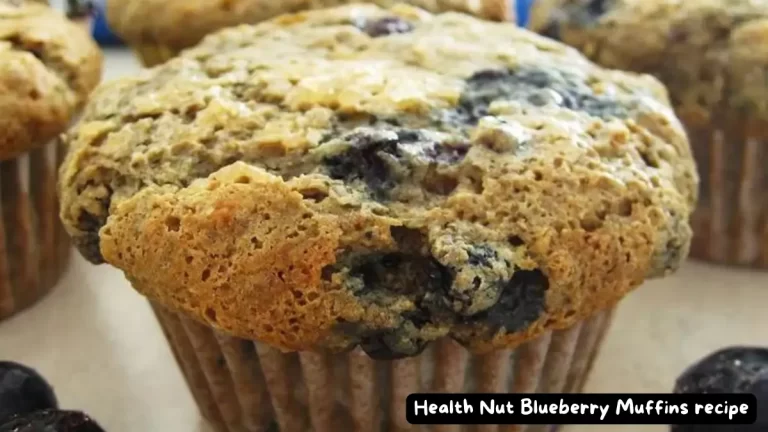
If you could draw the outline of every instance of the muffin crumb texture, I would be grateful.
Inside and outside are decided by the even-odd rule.
[[[157,302],[236,336],[258,340],[286,350],[345,349],[358,345],[376,359],[417,355],[429,342],[447,336],[476,351],[515,346],[548,330],[561,329],[612,305],[645,279],[674,271],[687,254],[691,233],[687,222],[696,197],[697,178],[684,132],[669,108],[664,88],[651,77],[601,70],[570,48],[507,24],[487,22],[457,13],[434,15],[405,5],[388,9],[356,5],[282,16],[266,23],[223,30],[165,65],[98,88],[80,126],[67,135],[70,151],[61,170],[62,218],[84,256],[96,263],[107,262],[123,270],[135,288]]]
[[[65,130],[77,110],[82,107],[88,94],[98,83],[101,73],[101,55],[94,41],[84,32],[62,15],[45,5],[30,1],[0,0],[0,160],[9,159],[49,141]]]

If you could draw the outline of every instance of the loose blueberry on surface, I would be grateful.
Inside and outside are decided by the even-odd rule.
[[[387,36],[393,34],[407,33],[413,30],[413,26],[408,22],[396,17],[386,17],[380,19],[363,22],[360,28],[367,34],[372,37],[378,37]]]
[[[14,362],[2,361],[0,365],[0,424],[14,415],[25,414],[40,410],[59,407],[53,390],[44,378],[33,369]]]
[[[729,425],[718,426],[712,425],[678,425],[672,426],[671,430],[675,432],[699,432],[764,431],[768,430],[768,349],[755,347],[730,347],[715,352],[705,357],[689,367],[677,379],[674,388],[674,393],[689,394],[714,393],[752,393],[757,397],[758,403],[757,423],[739,426]]]
[[[505,70],[484,70],[477,72],[466,80],[466,86],[460,98],[458,112],[445,117],[462,119],[465,123],[476,124],[480,118],[488,115],[488,109],[493,102],[505,100],[525,102],[532,106],[557,105],[576,111],[582,111],[596,117],[607,118],[613,117],[622,118],[626,117],[630,107],[608,96],[596,94],[583,78],[564,71],[539,69],[531,66],[523,66],[517,69]]]
[[[509,281],[505,283],[498,302],[488,310],[481,313],[478,317],[495,328],[503,329],[509,332],[515,332],[524,329],[539,318],[545,309],[546,299],[546,292],[549,287],[548,279],[541,271],[537,270],[517,270]]]
[[[61,411],[52,409],[39,411],[22,416],[16,416],[4,424],[0,425],[0,432],[105,432],[97,423],[84,413],[75,411]]]

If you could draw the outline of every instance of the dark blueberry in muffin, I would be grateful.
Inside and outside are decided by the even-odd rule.
[[[26,366],[11,361],[1,361],[0,366],[0,425],[12,416],[18,414],[25,414],[40,410],[58,407],[57,399],[52,388],[43,377],[34,370]]]
[[[488,310],[481,314],[492,327],[504,329],[509,332],[519,331],[538,319],[544,311],[546,291],[549,287],[548,278],[539,270],[517,270],[509,281],[505,283],[498,302]]]
[[[52,409],[39,411],[22,416],[16,416],[1,426],[0,427],[0,432],[105,432],[97,423],[84,413],[75,411],[61,411]]]
[[[466,86],[460,98],[460,115],[466,122],[473,124],[483,117],[488,115],[491,104],[496,101],[520,101],[536,107],[555,105],[578,111],[582,111],[592,116],[602,118],[625,118],[632,107],[608,96],[596,94],[584,78],[566,72],[539,68],[524,65],[516,69],[504,70],[485,70],[477,72],[466,80]]]
[[[364,22],[361,27],[363,31],[372,37],[378,37],[401,33],[407,33],[413,30],[413,26],[408,22],[396,17],[386,17],[381,19]]]
[[[717,393],[751,393],[757,397],[758,406],[757,421],[752,425],[675,425],[670,429],[674,432],[755,432],[768,430],[768,349],[753,347],[730,347],[715,352],[705,357],[685,370],[675,383],[674,392],[688,394]]]

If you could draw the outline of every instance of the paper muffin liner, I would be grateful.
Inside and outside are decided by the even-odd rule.
[[[567,330],[550,332],[517,348],[480,355],[472,354],[457,343],[447,338],[432,344],[419,356],[393,361],[374,361],[358,348],[345,354],[318,352],[284,353],[265,344],[224,335],[202,324],[153,303],[154,311],[201,413],[217,432],[320,432],[349,431],[370,432],[407,431],[460,432],[471,430],[463,426],[412,426],[405,419],[405,399],[410,394],[420,392],[545,393],[580,392],[611,321],[612,310],[601,312]],[[485,432],[537,432],[554,430],[555,425],[517,426],[484,425],[470,429]]]
[[[63,145],[57,140],[44,146],[12,159],[0,161],[0,321],[32,305],[47,294],[65,271],[71,251],[69,240],[59,219],[59,210],[56,192],[57,168],[64,154]]]
[[[731,265],[768,269],[768,142],[763,131],[764,126],[743,121],[730,122],[724,121],[725,125],[687,126],[688,131],[701,179],[699,204],[692,218],[694,237],[691,249],[691,256],[712,262]]]

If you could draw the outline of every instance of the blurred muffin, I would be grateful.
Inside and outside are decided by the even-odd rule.
[[[456,13],[433,14],[403,5],[390,9],[358,5],[286,15],[264,23],[221,31],[161,66],[99,88],[80,126],[68,134],[69,151],[60,182],[63,221],[83,255],[95,263],[107,262],[122,270],[135,288],[150,299],[202,412],[220,430],[258,429],[275,421],[283,431],[380,430],[406,430],[404,398],[415,391],[579,391],[616,303],[645,279],[673,272],[687,254],[691,233],[687,221],[695,201],[697,177],[685,134],[668,105],[664,89],[654,78],[600,69],[573,50],[507,23],[495,23]]]
[[[61,155],[57,136],[65,130],[100,77],[101,57],[98,49],[89,37],[63,16],[46,6],[34,3],[2,0],[0,4],[0,197],[2,205],[0,224],[0,280],[0,319],[5,318],[38,300],[54,285],[65,268],[70,248],[68,239],[59,222],[55,187],[57,159]]]
[[[354,3],[373,3],[382,6],[391,6],[397,3],[406,3],[436,12],[447,11],[458,11],[477,15],[491,20],[510,20],[512,12],[506,0],[199,0],[194,2],[185,0],[107,0],[107,17],[113,30],[131,46],[145,66],[153,66],[175,56],[182,50],[196,44],[206,35],[220,29],[241,24],[251,24],[263,21],[281,14]]]
[[[95,9],[92,1],[88,0],[67,0],[66,5],[66,14],[69,19],[75,22],[89,34],[91,33],[94,13]]]
[[[693,217],[694,239],[691,253],[695,257],[722,263],[768,268],[768,144],[765,133],[768,117],[768,81],[764,78],[768,72],[768,2],[743,0],[672,1],[668,0],[620,0],[610,2],[562,1],[537,3],[532,24],[536,30],[574,46],[603,66],[653,74],[668,86],[673,105],[687,129],[702,178],[701,202]]]

